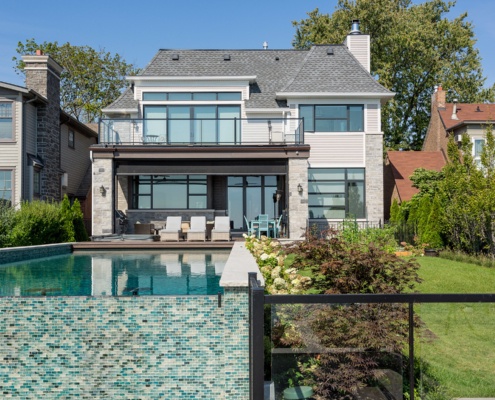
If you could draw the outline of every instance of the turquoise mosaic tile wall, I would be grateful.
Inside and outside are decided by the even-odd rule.
[[[72,244],[68,243],[64,243],[62,244],[52,244],[36,246],[19,247],[11,248],[4,248],[0,249],[0,264],[10,263],[38,258],[51,256],[72,253]]]
[[[155,296],[127,297],[60,297],[0,298],[0,398],[43,399],[230,399],[245,399],[249,398],[248,329],[248,302],[247,289],[225,288],[221,309],[216,296],[197,296],[165,297]]]

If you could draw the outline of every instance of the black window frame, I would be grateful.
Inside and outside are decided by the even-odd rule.
[[[167,175],[137,175],[131,177],[131,186],[132,190],[131,195],[132,203],[132,209],[139,210],[173,210],[177,209],[192,210],[203,210],[208,208],[208,177],[204,174],[171,174]],[[176,207],[170,208],[154,207],[154,186],[159,185],[158,180],[163,178],[165,176],[185,176],[187,181],[186,206],[181,208]],[[205,208],[190,208],[191,199],[195,197],[204,197]],[[140,179],[150,179],[150,193],[139,193]],[[206,188],[205,193],[193,193],[191,190],[191,185],[196,185],[199,183],[204,184]],[[139,198],[149,198],[150,207],[139,207]],[[196,178],[199,176],[204,177],[203,179]]]
[[[299,104],[299,116],[303,118],[304,122],[304,132],[311,132],[364,132],[364,104]],[[343,118],[331,117],[317,117],[316,108],[319,107],[346,107],[346,130],[316,130],[317,121],[338,121],[343,120]],[[360,123],[362,128],[359,130],[351,130],[351,107],[361,107],[361,119]],[[301,110],[304,108],[311,109],[311,120],[309,121],[301,115],[305,114]]]
[[[341,168],[321,167],[319,168],[308,168],[308,216],[310,219],[329,220],[340,220],[344,218],[366,219],[366,172],[365,168]],[[326,195],[340,195],[344,195],[344,217],[325,217],[325,209],[328,209],[332,207],[331,205],[312,205],[311,196],[317,197],[319,195],[323,197]],[[361,183],[363,190],[362,208],[359,215],[351,215],[350,212],[350,199],[349,201],[350,188],[353,183]],[[329,191],[324,193],[311,191],[311,182],[324,183],[342,183],[344,186],[344,192]],[[340,171],[344,171],[344,179],[322,179],[318,180],[309,178],[312,170]],[[350,172],[354,170],[362,172],[363,179],[349,178]],[[316,209],[322,209],[322,217],[312,215],[312,209]],[[333,206],[337,209],[338,209],[338,206]]]

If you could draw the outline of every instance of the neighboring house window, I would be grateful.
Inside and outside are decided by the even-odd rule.
[[[38,168],[34,168],[33,183],[33,194],[35,198],[39,198],[41,193],[41,170]]]
[[[69,130],[68,133],[68,146],[71,148],[75,148],[75,137],[74,132],[73,130]]]
[[[474,158],[475,163],[479,166],[481,166],[481,155],[483,147],[485,142],[484,139],[475,139],[474,142],[473,146]]]
[[[309,168],[308,189],[309,217],[316,219],[341,219],[349,217],[358,218],[365,218],[365,168]]]
[[[158,137],[160,142],[175,143],[235,143],[240,141],[240,106],[197,105],[193,106],[185,105],[175,106],[155,105],[144,106],[144,138]]]
[[[142,97],[143,101],[209,101],[238,101],[242,100],[242,96],[240,92],[143,92]]]
[[[299,110],[300,117],[304,119],[304,131],[309,132],[360,132],[364,131],[364,105],[300,105]]]
[[[13,140],[13,104],[10,102],[0,102],[0,140]]]
[[[0,170],[0,199],[7,202],[9,204],[11,204],[12,200],[12,171],[10,170]]]
[[[133,208],[138,209],[207,209],[207,179],[206,175],[160,175],[156,176],[142,175],[133,177]]]

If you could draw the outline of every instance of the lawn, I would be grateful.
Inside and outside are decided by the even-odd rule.
[[[425,328],[417,337],[416,345],[417,355],[430,366],[433,374],[441,384],[442,390],[449,398],[470,397],[495,397],[495,304],[424,304],[416,306],[415,310],[425,324]],[[432,257],[417,258],[421,266],[419,273],[423,281],[416,289],[423,293],[495,293],[495,270],[474,265]]]

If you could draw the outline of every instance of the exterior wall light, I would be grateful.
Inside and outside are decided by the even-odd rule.
[[[102,184],[99,189],[102,196],[105,196],[106,192],[106,190],[104,186]]]
[[[303,188],[301,184],[298,184],[297,189],[299,193],[302,193],[303,192]]]

